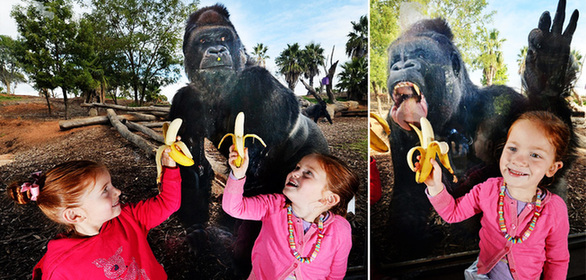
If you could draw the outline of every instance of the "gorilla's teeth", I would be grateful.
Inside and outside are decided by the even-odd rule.
[[[421,96],[421,93],[419,87],[415,84],[411,82],[401,82],[397,84],[396,84],[393,90],[394,90],[394,94],[395,93],[401,88],[407,87],[412,88],[415,93],[419,96]]]

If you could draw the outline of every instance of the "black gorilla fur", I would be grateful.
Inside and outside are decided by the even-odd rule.
[[[397,242],[397,255],[392,256],[394,261],[426,256],[442,238],[441,233],[429,221],[431,206],[424,193],[425,184],[416,184],[413,173],[408,167],[406,157],[408,150],[417,145],[419,141],[415,132],[409,127],[407,123],[419,124],[419,117],[427,117],[434,129],[436,140],[450,142],[450,160],[459,180],[457,184],[451,182],[452,176],[444,169],[444,182],[449,192],[456,197],[465,194],[473,186],[491,177],[500,177],[498,162],[507,131],[512,123],[522,112],[530,110],[546,110],[554,112],[572,127],[568,105],[564,98],[573,75],[567,68],[571,37],[576,27],[578,15],[575,11],[565,32],[561,33],[566,1],[561,0],[550,32],[549,12],[545,12],[540,19],[539,28],[532,31],[529,37],[529,49],[524,77],[528,98],[505,86],[491,86],[479,88],[471,82],[459,53],[452,41],[452,33],[446,22],[440,19],[424,20],[416,23],[389,46],[389,67],[388,86],[394,105],[389,113],[388,120],[392,127],[390,138],[394,170],[394,185],[391,206],[391,228],[392,240],[410,240],[410,242]],[[572,152],[564,161],[564,167],[556,176],[555,189],[563,195],[564,183],[561,179],[573,160]],[[395,88],[401,82],[410,82],[421,88],[421,96],[417,95],[412,86]],[[571,150],[577,148],[576,137],[572,137]],[[469,231],[473,234],[477,234],[476,228]]]
[[[235,117],[240,111],[245,113],[245,134],[258,134],[267,145],[266,149],[257,141],[247,141],[250,163],[246,174],[245,197],[263,193],[281,193],[286,176],[302,157],[312,152],[329,153],[328,145],[323,135],[315,123],[301,114],[298,102],[293,92],[282,85],[264,68],[254,66],[229,19],[229,13],[224,6],[217,4],[213,6],[203,8],[190,15],[186,26],[183,47],[185,58],[185,68],[190,84],[179,90],[173,99],[169,119],[182,118],[184,122],[179,134],[190,149],[194,157],[195,163],[194,167],[181,167],[182,183],[182,203],[179,212],[180,219],[187,226],[206,223],[208,219],[209,196],[213,171],[204,154],[204,138],[211,140],[216,147],[224,135],[233,132]],[[227,157],[230,142],[222,144],[220,152]]]

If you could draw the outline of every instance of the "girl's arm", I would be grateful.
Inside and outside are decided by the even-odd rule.
[[[347,227],[341,230],[337,230],[335,234],[340,234],[339,244],[333,259],[330,271],[331,271],[330,275],[326,279],[330,280],[339,279],[343,279],[345,275],[347,270],[347,266],[348,258],[352,245],[351,227],[347,221],[342,224]],[[337,219],[341,217],[336,217]]]
[[[161,162],[163,166],[160,193],[156,196],[140,202],[135,205],[129,206],[133,214],[140,224],[141,224],[148,230],[162,223],[173,213],[179,209],[181,202],[181,181],[180,172],[176,165],[175,161],[169,156],[170,149],[168,147],[163,153]]]
[[[483,184],[476,185],[468,194],[455,200],[445,189],[445,187],[441,181],[441,169],[438,163],[433,158],[431,162],[434,168],[431,175],[426,179],[425,183],[427,186],[428,198],[435,209],[438,213],[446,222],[451,223],[459,222],[467,219],[481,212],[479,205],[481,187]]]
[[[140,202],[133,206],[130,206],[134,215],[141,224],[145,226],[147,230],[157,226],[163,222],[173,213],[179,209],[181,202],[181,180],[179,168],[170,168],[164,167],[162,173],[161,188],[160,186],[161,192],[156,196]]]
[[[279,199],[279,195],[260,195],[252,197],[243,197],[243,187],[246,180],[245,178],[236,181],[232,173],[227,181],[222,200],[222,207],[225,212],[231,216],[236,218],[250,220],[260,220],[267,213],[268,209],[273,209],[277,203],[282,205],[283,199]]]
[[[550,202],[549,206],[556,208],[555,214],[555,224],[552,228],[552,230],[546,238],[545,245],[546,260],[544,266],[543,279],[566,279],[569,263],[568,239],[569,229],[569,223],[566,205],[561,198],[554,196]]]

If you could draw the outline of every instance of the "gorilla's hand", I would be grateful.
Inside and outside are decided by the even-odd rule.
[[[565,12],[566,0],[560,0],[556,12],[552,25],[550,15],[547,10],[541,15],[538,26],[530,32],[528,40],[529,44],[525,63],[526,69],[524,73],[524,83],[529,95],[538,94],[543,94],[549,96],[558,96],[566,90],[575,73],[568,73],[569,56],[572,37],[576,28],[579,15],[578,11],[574,10],[566,30],[562,33],[563,24],[565,19]]]

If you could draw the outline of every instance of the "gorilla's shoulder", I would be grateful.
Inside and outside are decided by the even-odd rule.
[[[239,75],[239,85],[243,83],[248,87],[253,87],[258,89],[258,90],[262,89],[271,90],[271,91],[275,90],[281,93],[293,94],[293,92],[278,81],[269,71],[262,67],[258,66],[252,66],[244,69]]]

